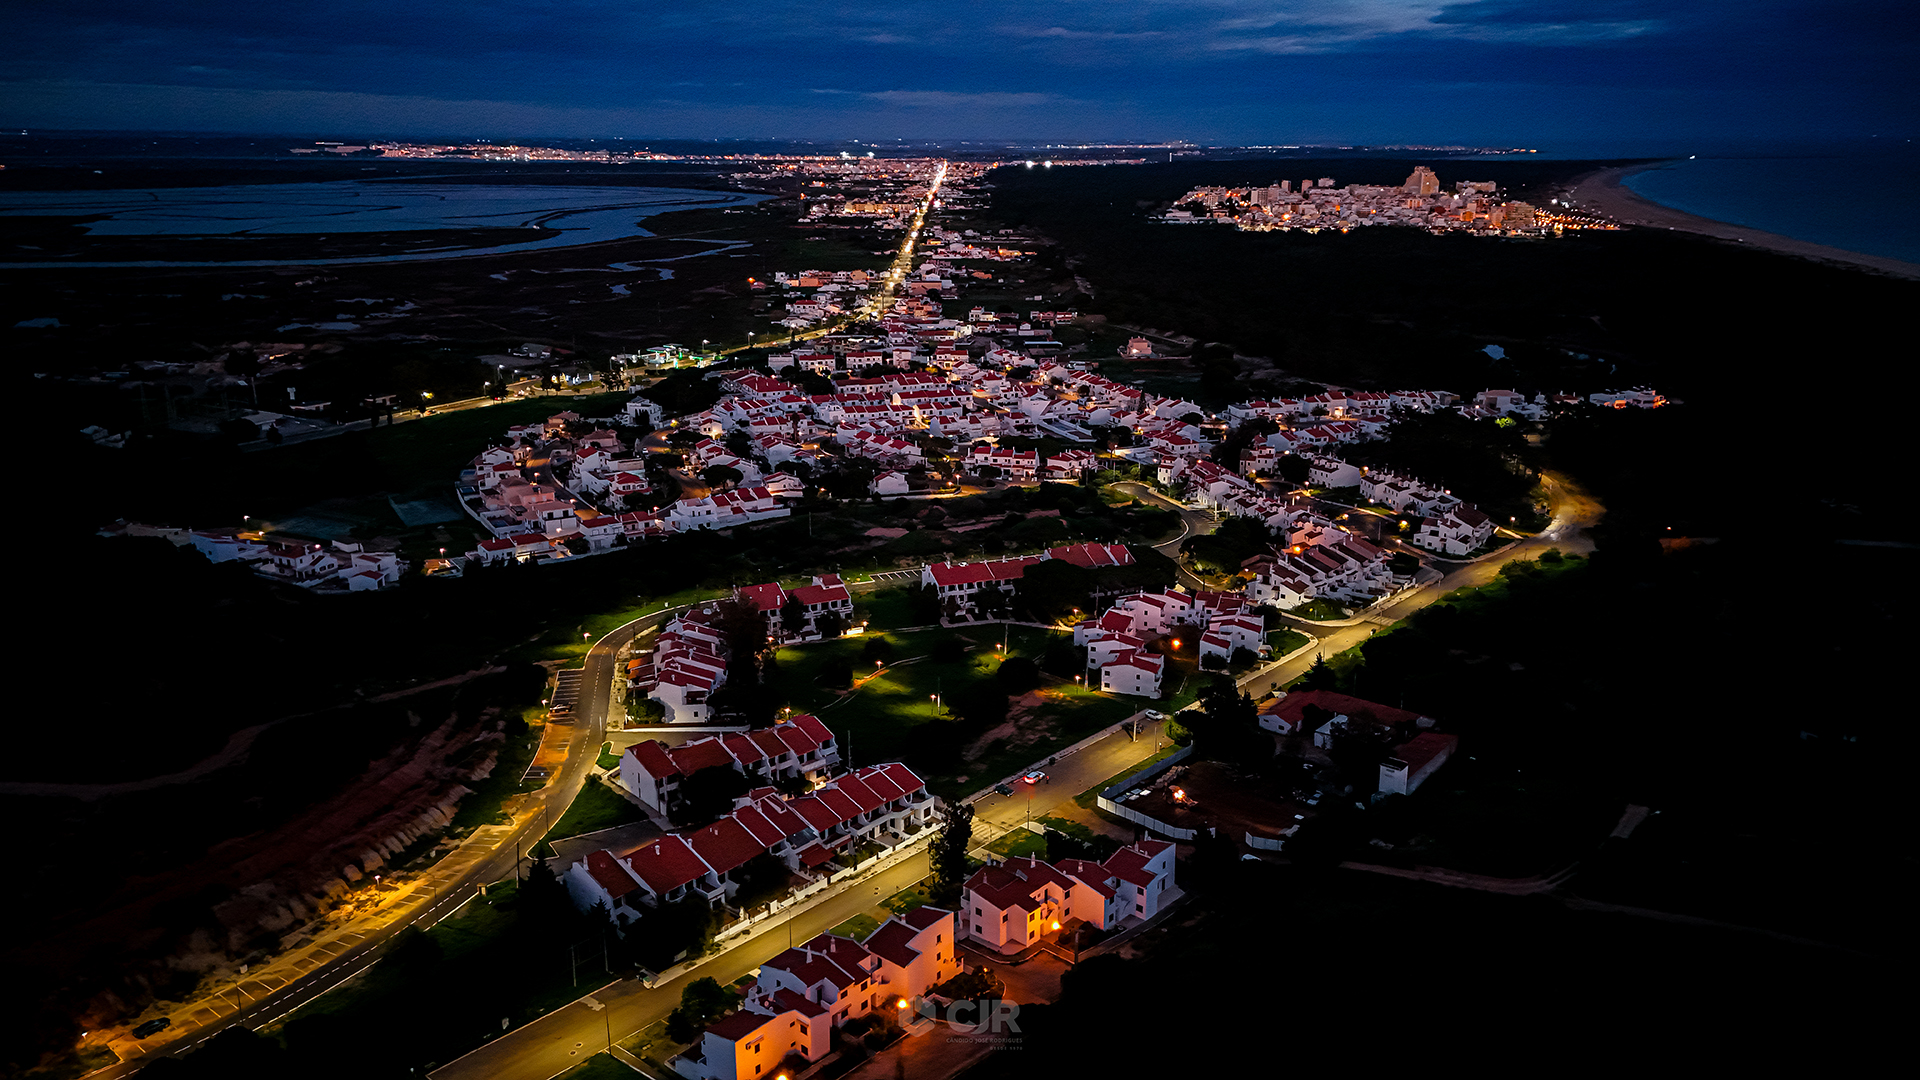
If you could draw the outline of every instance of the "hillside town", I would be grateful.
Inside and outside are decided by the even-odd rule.
[[[1447,192],[1431,167],[1419,166],[1398,186],[1357,184],[1339,185],[1333,177],[1280,181],[1265,187],[1197,187],[1178,197],[1160,219],[1173,224],[1224,223],[1243,231],[1340,230],[1372,226],[1408,226],[1435,232],[1465,232],[1489,235],[1540,236],[1585,229],[1616,229],[1620,226],[1559,205],[1556,198],[1546,208],[1515,199],[1502,199],[1494,181],[1459,181]]]

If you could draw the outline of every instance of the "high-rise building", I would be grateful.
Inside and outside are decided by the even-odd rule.
[[[1278,185],[1279,189],[1282,193],[1290,193],[1292,190],[1292,181],[1281,180]]]
[[[1428,167],[1422,166],[1415,168],[1403,185],[1404,189],[1411,194],[1425,196],[1437,193],[1440,187],[1437,175]]]
[[[1317,186],[1323,188],[1330,188],[1335,186],[1335,179],[1328,177],[1322,177],[1317,182]]]

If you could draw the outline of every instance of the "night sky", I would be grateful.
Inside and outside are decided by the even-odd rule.
[[[1920,5],[1908,0],[1476,0],[1457,4],[1403,0],[1133,0],[816,3],[427,0],[191,0],[11,0],[0,14],[10,56],[0,75],[0,123],[19,126],[432,136],[707,137],[860,139],[1183,140],[1230,144],[1427,143],[1635,152],[1829,138],[1912,136],[1920,121]]]

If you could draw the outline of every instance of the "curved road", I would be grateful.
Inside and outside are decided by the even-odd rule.
[[[1155,504],[1176,511],[1181,517],[1182,531],[1176,536],[1153,547],[1179,563],[1181,546],[1188,537],[1211,534],[1218,526],[1218,516],[1211,511],[1190,507],[1167,497],[1145,484],[1137,481],[1120,481],[1111,486],[1145,502]],[[1208,585],[1181,564],[1176,572],[1179,583],[1193,590],[1210,589]]]
[[[375,911],[323,932],[313,940],[173,1010],[171,1028],[144,1041],[123,1033],[109,1040],[122,1063],[89,1075],[115,1078],[131,1074],[154,1058],[186,1051],[237,1023],[256,1030],[279,1019],[377,961],[384,946],[403,929],[417,924],[430,926],[476,895],[481,886],[515,874],[521,857],[571,805],[592,769],[613,706],[612,689],[616,654],[631,638],[669,614],[659,611],[622,626],[593,645],[586,658],[581,691],[573,715],[591,722],[575,724],[567,734],[565,762],[543,788],[520,797],[510,825],[482,827],[426,872],[383,891]]]
[[[1458,589],[1482,586],[1496,580],[1501,566],[1520,559],[1534,559],[1549,548],[1586,555],[1594,549],[1586,530],[1600,520],[1606,510],[1598,501],[1564,477],[1546,473],[1542,479],[1554,515],[1547,529],[1477,562],[1435,561],[1453,568],[1433,582],[1346,625],[1319,623],[1287,616],[1289,624],[1315,635],[1320,647],[1283,665],[1251,671],[1239,679],[1240,688],[1258,696],[1305,673],[1317,656],[1337,654],[1362,643],[1382,627],[1405,618]]]

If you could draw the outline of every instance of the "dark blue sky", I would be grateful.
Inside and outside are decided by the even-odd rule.
[[[0,74],[0,123],[29,127],[332,132],[392,135],[1187,140],[1220,143],[1452,143],[1634,152],[1785,139],[1914,135],[1920,117],[1920,5],[1913,0],[1474,0],[1458,3],[1411,0],[1028,0],[897,0],[893,3],[558,0],[506,3],[489,0],[11,0],[0,14],[9,45]]]

